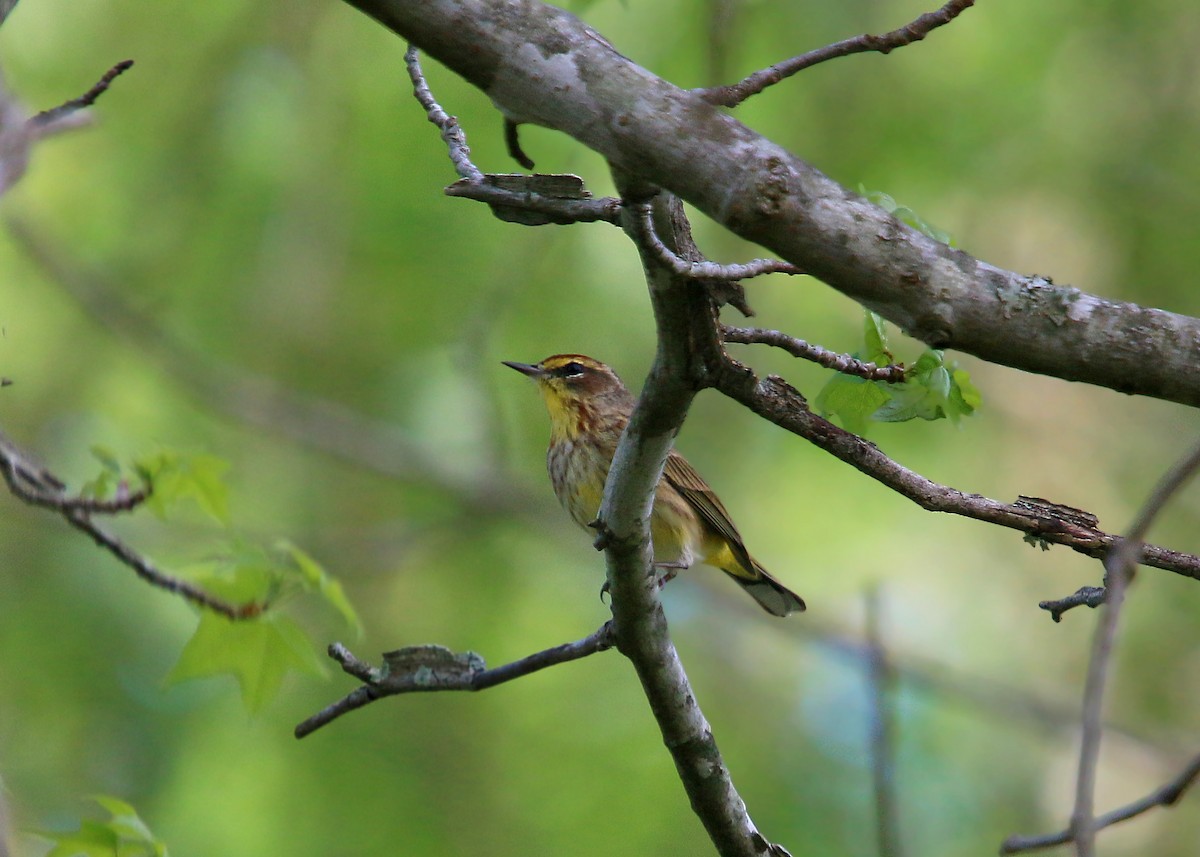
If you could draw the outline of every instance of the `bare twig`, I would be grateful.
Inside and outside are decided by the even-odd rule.
[[[892,699],[896,682],[896,671],[889,658],[883,642],[880,596],[878,588],[868,592],[865,598],[866,618],[866,635],[870,684],[870,725],[869,729],[878,852],[881,857],[902,857],[904,851],[899,826],[900,815],[896,795],[895,750],[895,728]]]
[[[711,374],[711,385],[769,421],[809,441],[928,510],[953,514],[1021,531],[1042,543],[1063,545],[1092,558],[1104,558],[1120,539],[1095,527],[1085,525],[1078,514],[1068,516],[1054,504],[1004,503],[934,482],[896,462],[867,440],[844,430],[812,412],[802,394],[774,374],[759,381],[748,369],[728,357]],[[1145,544],[1138,562],[1200,581],[1200,556]]]
[[[678,276],[691,279],[736,281],[772,273],[783,273],[791,275],[799,275],[805,273],[793,264],[779,260],[767,259],[754,259],[747,263],[726,265],[708,261],[692,261],[682,258],[667,247],[658,236],[654,224],[650,205],[640,204],[635,207],[636,215],[635,223],[639,233],[636,237],[639,242],[651,249],[661,263]]]
[[[118,63],[108,70],[87,92],[56,107],[38,113],[29,120],[29,124],[41,134],[60,123],[70,115],[92,105],[109,87],[114,79],[134,65],[134,60],[126,60]]]
[[[1126,537],[1115,544],[1104,560],[1107,589],[1104,608],[1096,629],[1084,687],[1082,733],[1075,799],[1069,829],[1075,842],[1078,857],[1093,857],[1095,846],[1094,794],[1102,731],[1103,701],[1117,628],[1126,588],[1134,573],[1146,534],[1151,524],[1170,498],[1200,467],[1200,443],[1165,474],[1139,512]]]
[[[177,595],[195,605],[235,620],[251,618],[261,614],[267,605],[257,602],[235,604],[216,597],[187,581],[164,572],[120,539],[101,528],[92,519],[93,512],[111,514],[125,509],[120,501],[107,504],[65,495],[64,483],[44,468],[35,465],[7,439],[0,438],[0,473],[12,494],[25,502],[58,512],[71,526],[85,533],[122,563],[132,569],[136,575],[151,585]]]
[[[780,348],[798,358],[805,359],[841,373],[870,380],[901,384],[905,379],[905,368],[903,364],[893,364],[882,366],[859,360],[849,355],[833,351],[790,336],[777,330],[757,328],[739,328],[722,325],[720,330],[723,341],[742,344],[765,344]]]
[[[727,107],[734,107],[769,87],[805,69],[826,61],[855,53],[874,52],[886,54],[895,49],[921,40],[933,30],[947,24],[968,8],[974,5],[974,0],[951,0],[938,10],[924,14],[902,27],[881,35],[864,34],[843,40],[786,60],[754,73],[734,85],[695,90],[699,95],[711,103]]]
[[[425,108],[429,121],[440,129],[442,138],[448,146],[450,160],[460,176],[467,179],[476,180],[481,179],[483,174],[470,159],[470,149],[467,144],[465,135],[455,117],[448,115],[434,98],[429,88],[418,59],[418,52],[415,46],[409,43],[405,55],[405,64],[414,89],[414,95],[420,104]]]
[[[568,194],[555,192],[556,180],[575,177],[543,176],[516,176],[485,174],[472,162],[465,134],[455,117],[448,114],[434,98],[419,62],[417,49],[410,43],[405,54],[406,68],[413,85],[414,95],[425,110],[429,121],[440,129],[442,140],[447,144],[449,157],[461,179],[445,189],[448,196],[467,198],[488,203],[500,219],[527,225],[562,224],[603,221],[615,224],[619,222],[619,201],[613,198],[593,199],[587,192]],[[533,169],[534,164],[520,148],[516,122],[505,119],[505,138],[510,153],[525,169]]]
[[[1085,606],[1095,609],[1105,603],[1106,597],[1106,591],[1104,587],[1085,586],[1080,588],[1073,594],[1060,599],[1039,601],[1038,607],[1049,612],[1054,622],[1061,622],[1062,614],[1076,607]]]
[[[363,681],[364,685],[297,725],[294,737],[303,738],[341,716],[383,697],[408,693],[442,691],[480,691],[558,664],[565,663],[607,650],[613,646],[613,630],[611,620],[588,637],[538,652],[500,667],[488,669],[480,656],[472,652],[458,654],[439,646],[417,646],[386,653],[382,667],[376,669],[358,659],[338,642],[329,647],[329,656],[340,664],[343,670]]]
[[[86,115],[78,112],[92,104],[105,91],[116,77],[133,65],[133,60],[126,60],[111,68],[97,83],[81,96],[49,110],[28,117],[24,109],[7,90],[0,77],[0,193],[5,192],[25,174],[33,144],[43,138],[78,127],[86,122]],[[0,3],[0,23],[16,3]]]
[[[504,122],[504,136],[507,152],[516,162],[526,170],[533,170],[537,164],[526,154],[521,146],[519,135],[519,123],[505,117]]]
[[[1157,807],[1169,808],[1175,805],[1200,776],[1200,755],[1196,755],[1174,779],[1144,797],[1097,817],[1092,826],[1093,830],[1098,831],[1120,822],[1133,818]],[[1073,840],[1072,830],[1068,828],[1054,833],[1028,836],[1018,835],[1011,836],[1001,844],[999,854],[1006,855],[1039,850],[1069,843]]]

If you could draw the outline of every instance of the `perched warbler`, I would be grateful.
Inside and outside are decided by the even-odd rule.
[[[577,524],[585,528],[595,520],[602,500],[606,478],[621,435],[631,415],[635,400],[612,369],[590,357],[561,353],[533,365],[506,361],[503,363],[535,380],[549,412],[552,427],[546,465],[556,496]],[[668,569],[667,578],[698,561],[725,571],[767,611],[779,617],[805,610],[805,602],[775,579],[749,554],[736,527],[719,498],[683,456],[673,450],[669,454],[656,492],[651,519],[651,533],[656,565]]]

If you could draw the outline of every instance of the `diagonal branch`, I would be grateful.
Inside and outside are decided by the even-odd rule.
[[[766,89],[803,70],[829,60],[857,53],[874,52],[885,54],[923,39],[936,28],[946,25],[968,8],[974,5],[974,0],[951,0],[938,10],[924,14],[902,27],[881,35],[864,34],[843,40],[786,60],[754,73],[735,84],[696,90],[696,93],[711,103],[725,107],[734,107]]]
[[[419,692],[450,691],[480,691],[558,664],[565,663],[607,650],[613,646],[613,630],[611,620],[588,637],[538,652],[500,667],[487,669],[483,659],[473,652],[458,654],[440,646],[428,645],[411,647],[386,653],[382,667],[374,668],[358,659],[340,643],[331,644],[328,655],[340,664],[345,672],[362,680],[364,684],[336,702],[298,724],[294,730],[295,738],[303,738],[345,714],[388,696]]]
[[[1008,504],[939,484],[899,464],[870,442],[835,425],[811,411],[803,396],[779,377],[773,375],[760,380],[748,369],[727,356],[710,378],[712,386],[765,419],[809,441],[928,510],[955,514],[1020,531],[1040,543],[1063,545],[1087,556],[1103,559],[1120,539],[1085,522],[1093,519],[1085,513],[1035,498],[1022,498],[1016,503]],[[1139,563],[1200,580],[1200,557],[1148,544],[1143,547]]]
[[[443,141],[447,144],[449,157],[459,175],[465,179],[476,181],[483,177],[482,171],[472,162],[465,135],[455,117],[449,115],[434,98],[426,80],[418,58],[418,51],[411,43],[407,48],[405,55],[406,68],[413,86],[415,97],[426,111],[429,121],[439,128]]]
[[[217,597],[187,581],[164,572],[130,546],[95,523],[92,514],[113,514],[131,509],[138,502],[120,501],[105,503],[82,498],[71,497],[65,493],[65,484],[46,469],[33,464],[26,455],[4,437],[0,435],[0,472],[11,494],[25,502],[57,512],[73,527],[91,537],[95,543],[132,570],[137,576],[151,585],[180,596],[193,605],[212,611],[232,620],[250,619],[261,614],[267,605],[258,602],[232,603]]]
[[[1196,755],[1175,778],[1144,797],[1097,817],[1093,824],[1093,830],[1099,831],[1112,825],[1135,817],[1157,807],[1172,808],[1200,777],[1200,755]],[[1054,833],[1030,836],[1016,835],[1010,836],[1001,844],[999,854],[1006,855],[1039,850],[1073,842],[1073,833],[1069,828]]]
[[[71,115],[92,105],[109,87],[116,78],[134,65],[134,60],[124,60],[111,67],[92,87],[79,97],[67,101],[62,104],[34,115],[29,121],[29,125],[40,135],[49,133]]]
[[[905,368],[902,363],[880,366],[797,339],[779,331],[759,328],[739,328],[721,325],[722,341],[743,344],[765,344],[780,348],[800,359],[805,359],[841,373],[870,380],[892,383],[903,383],[905,379]]]

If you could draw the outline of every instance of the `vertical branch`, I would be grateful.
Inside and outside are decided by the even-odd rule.
[[[1143,506],[1124,539],[1119,540],[1104,559],[1107,587],[1106,602],[1096,628],[1085,682],[1080,756],[1076,782],[1076,791],[1069,832],[1075,842],[1077,857],[1094,857],[1096,825],[1094,809],[1094,796],[1102,727],[1103,698],[1120,614],[1127,586],[1141,557],[1144,539],[1152,522],[1173,494],[1189,480],[1200,466],[1200,442],[1165,474]]]
[[[613,460],[597,522],[598,545],[605,547],[617,647],[632,662],[693,809],[721,857],[756,857],[788,854],[784,848],[768,843],[755,827],[734,784],[672,642],[654,582],[649,526],[654,493],[666,457],[696,391],[697,357],[694,352],[697,318],[707,325],[714,342],[716,334],[706,292],[668,270],[639,237],[641,227],[626,205],[625,228],[638,244],[654,309],[659,340],[655,360]],[[637,204],[652,199],[659,228],[669,229],[681,211],[677,200],[654,195],[655,189],[639,188],[625,176],[615,175],[624,200]]]
[[[903,845],[899,829],[899,814],[895,790],[895,726],[892,703],[896,681],[896,675],[883,643],[881,598],[879,590],[876,586],[865,594],[866,631],[870,688],[870,718],[869,731],[878,851],[881,857],[903,857]]]

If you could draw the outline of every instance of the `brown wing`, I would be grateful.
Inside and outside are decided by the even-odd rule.
[[[707,527],[726,540],[735,556],[746,571],[756,574],[755,566],[744,545],[741,536],[722,503],[707,483],[681,454],[673,450],[669,454],[664,467],[664,478],[687,502],[698,514]]]

